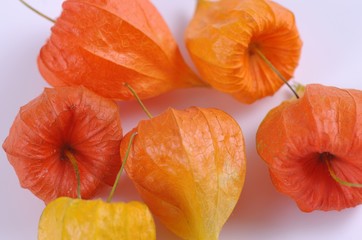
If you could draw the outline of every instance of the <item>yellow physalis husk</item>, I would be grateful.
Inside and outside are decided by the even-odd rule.
[[[130,240],[151,240],[156,239],[155,225],[151,214],[146,205],[140,202],[120,203],[122,202],[112,203],[107,203],[101,200],[89,200],[73,199],[65,197],[61,197],[51,202],[44,210],[41,216],[39,224],[38,235],[38,240],[75,240],[94,239],[111,240],[115,239]]]

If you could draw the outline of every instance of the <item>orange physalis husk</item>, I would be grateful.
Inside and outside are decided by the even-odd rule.
[[[142,99],[156,96],[173,89],[178,88],[205,85],[190,69],[184,61],[176,43],[167,25],[157,10],[149,0],[68,0],[63,3],[63,11],[52,28],[52,34],[46,44],[42,47],[38,60],[39,69],[44,78],[53,86],[78,85],[83,85],[102,96],[118,100],[128,100],[134,97],[123,84],[128,82]]]
[[[237,203],[244,183],[246,167],[245,150],[243,137],[240,127],[234,119],[221,110],[192,107],[185,110],[179,110],[169,109],[160,115],[149,120],[141,121],[138,126],[125,136],[121,143],[121,155],[125,154],[127,144],[132,133],[137,131],[125,168],[127,173],[135,185],[142,198],[148,206],[153,214],[159,218],[164,225],[177,235],[183,239],[216,240],[223,226]]]
[[[350,90],[313,84],[307,85],[303,96],[299,99],[286,101],[269,112],[261,124],[256,134],[257,150],[262,159],[268,164],[271,178],[277,190],[293,198],[301,210],[307,212],[315,210],[339,210],[357,205],[362,203],[362,188],[345,186],[333,178],[334,174],[340,179],[350,183],[362,183],[362,127],[362,92],[357,90]]]
[[[293,13],[280,5],[271,1],[263,0],[223,0],[215,1],[199,0],[195,14],[186,31],[185,38],[188,50],[202,78],[213,87],[218,90],[232,95],[241,102],[250,103],[266,96],[274,94],[284,83],[270,66],[266,62],[264,57],[288,80],[292,77],[300,57],[302,43],[298,33]]]
[[[42,94],[21,108],[3,145],[9,161],[15,170],[22,187],[27,188],[46,203],[60,196],[76,197],[77,184],[76,176],[69,154],[73,156],[79,168],[81,187],[81,197],[86,198],[92,197],[103,183],[112,185],[119,169],[121,164],[119,149],[122,133],[120,118],[117,104],[113,101],[99,96],[83,87],[61,87],[53,89],[45,89]]]
[[[65,197],[61,197],[49,203],[44,210],[39,221],[38,234],[38,240],[81,240],[90,239],[113,240],[117,239],[124,240],[152,240],[156,239],[156,234],[155,225],[151,214],[146,205],[140,202],[119,203],[107,203],[100,200],[89,200],[73,199]]]

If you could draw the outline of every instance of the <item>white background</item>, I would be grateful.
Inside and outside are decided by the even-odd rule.
[[[292,95],[284,86],[277,94],[250,105],[241,104],[227,95],[208,89],[194,89],[178,90],[144,102],[155,116],[170,106],[181,110],[189,106],[216,107],[222,109],[233,116],[239,123],[243,130],[246,140],[248,165],[246,181],[241,197],[232,215],[224,227],[220,236],[221,240],[243,239],[250,240],[274,240],[286,239],[290,240],[337,239],[362,239],[362,206],[338,212],[322,212],[302,213],[291,199],[277,192],[271,184],[266,166],[258,156],[255,149],[255,134],[258,126],[268,110]],[[362,2],[358,0],[308,0],[302,1],[277,0],[295,13],[298,27],[304,43],[300,64],[295,74],[295,80],[302,83],[319,83],[341,87],[362,89]],[[1,3],[0,16],[0,142],[3,142],[20,107],[41,93],[44,87],[48,86],[38,73],[36,60],[39,50],[49,35],[52,24],[32,12],[15,0],[6,0]],[[6,159],[5,153],[0,149],[0,239],[18,240],[37,239],[37,226],[44,204],[27,190],[21,188],[13,169]],[[168,23],[187,59],[182,39],[184,30],[193,13],[196,0],[152,0]],[[125,132],[137,125],[137,121],[147,118],[135,102],[119,103]],[[28,0],[32,5],[55,19],[61,11],[61,0]],[[129,180],[124,176],[118,189],[117,200],[138,200],[138,196]],[[158,240],[171,240],[178,239],[157,222]],[[110,190],[105,188],[103,196]]]

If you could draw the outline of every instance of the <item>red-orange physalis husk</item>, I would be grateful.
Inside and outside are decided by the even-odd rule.
[[[125,136],[121,143],[121,155],[125,155],[126,150],[131,134],[137,131],[126,165],[126,171],[134,183],[141,196],[152,212],[156,216],[172,231],[183,239],[212,240],[217,240],[222,227],[231,213],[239,198],[244,182],[246,167],[245,150],[243,137],[240,127],[233,118],[219,110],[193,107],[182,111],[169,109],[160,115],[149,120],[141,121],[138,126]]]
[[[286,101],[269,112],[259,127],[256,138],[257,144],[257,150],[262,159],[268,164],[271,177],[277,190],[289,196],[295,200],[301,210],[307,212],[315,210],[339,210],[357,205],[362,203],[362,189],[343,185],[331,177],[334,172],[338,178],[351,183],[362,183],[362,91],[341,89],[319,85],[308,85],[302,98],[295,100]],[[327,169],[329,162],[331,170]]]
[[[123,83],[129,83],[142,99],[156,96],[176,88],[204,85],[185,63],[179,51],[178,46],[165,22],[157,10],[149,0],[68,0],[63,3],[63,11],[52,28],[52,34],[46,44],[42,47],[38,60],[39,69],[44,78],[53,86],[78,85],[83,85],[102,96],[118,100],[127,100],[134,97]]]
[[[258,53],[262,53],[287,80],[291,78],[300,58],[302,43],[298,33],[293,13],[280,5],[268,0],[223,0],[215,1],[199,0],[195,14],[186,31],[185,38],[188,50],[202,78],[217,90],[230,94],[242,102],[251,103],[263,97],[271,95],[279,89],[284,83],[275,72]]]
[[[79,167],[82,198],[90,198],[96,193],[97,189],[105,183],[112,185],[120,167],[119,147],[122,136],[122,131],[119,113],[117,104],[111,100],[99,96],[83,87],[61,87],[53,89],[45,89],[42,94],[21,108],[3,145],[9,161],[15,170],[22,187],[27,188],[46,203],[58,197],[63,196],[76,197],[77,183],[75,169],[64,152],[69,151],[75,158]]]

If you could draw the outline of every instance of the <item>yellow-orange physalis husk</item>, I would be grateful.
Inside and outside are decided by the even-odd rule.
[[[362,203],[362,189],[341,184],[341,180],[350,183],[362,183],[362,92],[357,90],[342,89],[313,84],[307,85],[304,95],[300,99],[287,101],[283,103],[269,112],[259,127],[256,138],[258,152],[261,157],[268,165],[272,180],[277,190],[289,196],[295,200],[301,210],[308,212],[315,210],[339,210],[357,205]],[[333,172],[337,178],[342,179],[337,181],[333,176]]]
[[[63,197],[55,200],[48,204],[41,216],[38,229],[38,240],[79,240],[92,239],[113,240],[117,239],[122,240],[152,240],[156,239],[156,234],[155,225],[151,214],[146,205],[140,202],[118,203],[107,203],[100,200],[85,200]]]
[[[179,110],[169,109],[160,115],[149,120],[141,121],[138,126],[125,136],[121,143],[121,155],[125,155],[126,150],[131,134],[137,131],[126,165],[126,172],[134,183],[141,196],[152,212],[156,216],[172,231],[183,239],[198,240],[216,240],[222,228],[238,201],[244,182],[246,167],[245,150],[243,137],[240,127],[234,119],[224,112],[216,109],[207,109],[192,107],[185,110]]]
[[[263,97],[271,95],[279,89],[284,83],[260,55],[258,52],[262,53],[287,80],[291,78],[300,58],[302,43],[298,33],[293,13],[280,5],[269,0],[225,0],[213,1],[199,0],[195,14],[186,31],[185,38],[188,50],[202,78],[217,90],[230,94],[242,102],[251,103]]]
[[[129,83],[142,99],[156,96],[176,88],[204,85],[185,63],[182,57],[177,44],[163,18],[149,0],[68,0],[63,3],[63,11],[52,28],[52,33],[46,44],[42,47],[38,60],[39,70],[47,82],[54,86],[77,85],[82,85],[105,97],[120,100],[127,100],[134,97],[123,83]]]

